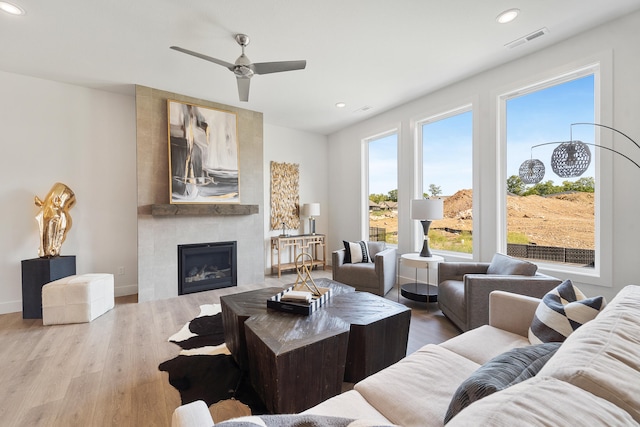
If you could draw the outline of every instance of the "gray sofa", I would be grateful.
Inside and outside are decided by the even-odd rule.
[[[489,294],[495,290],[506,291],[539,298],[562,282],[559,279],[539,273],[535,264],[505,255],[496,253],[490,263],[482,262],[444,262],[439,264],[438,305],[444,315],[448,318],[463,332],[489,323]]]
[[[335,281],[355,287],[357,291],[369,292],[381,296],[386,295],[394,286],[396,282],[397,254],[397,249],[390,247],[386,247],[386,242],[366,242],[369,254],[374,263],[345,263],[345,258],[346,250],[342,249],[332,252],[332,277]]]
[[[640,341],[638,337],[638,320],[640,316],[640,286],[627,286],[593,319],[574,331],[533,377],[503,389],[472,403],[454,416],[447,426],[638,426],[640,421]],[[528,331],[540,300],[526,296],[497,291],[491,294],[490,323],[462,334],[439,345],[429,344],[391,366],[357,383],[353,389],[310,408],[303,414],[326,415],[372,421],[375,426],[393,424],[406,427],[443,426],[445,415],[459,386],[481,366],[494,357],[514,348],[529,346]],[[213,422],[204,403],[198,402],[177,408],[172,425],[178,427],[212,426]]]

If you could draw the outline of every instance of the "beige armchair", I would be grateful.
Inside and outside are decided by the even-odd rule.
[[[539,273],[535,264],[502,254],[495,254],[491,263],[471,262],[444,262],[439,264],[438,304],[444,315],[452,321],[463,332],[489,323],[489,294],[495,290],[505,291],[540,298],[561,283],[559,279]]]
[[[342,249],[332,252],[332,276],[333,280],[355,287],[357,291],[363,291],[382,296],[386,295],[394,286],[396,281],[396,267],[397,263],[396,254],[396,248],[386,247],[385,242],[366,242],[368,247],[369,255],[373,260],[373,262],[360,263],[345,263],[345,258],[346,250]]]

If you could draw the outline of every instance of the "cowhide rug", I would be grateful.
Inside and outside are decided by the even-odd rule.
[[[266,409],[255,391],[250,384],[248,373],[241,371],[224,343],[224,333],[222,323],[221,308],[220,304],[200,305],[200,314],[194,319],[184,325],[182,329],[168,339],[182,348],[178,356],[159,365],[159,370],[169,372],[169,383],[179,391],[183,405],[198,400],[204,400],[208,406],[230,399],[234,399],[245,404],[250,408],[253,415],[268,413]]]

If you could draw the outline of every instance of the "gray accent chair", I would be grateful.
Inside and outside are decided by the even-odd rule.
[[[537,272],[537,265],[520,259],[497,253],[490,263],[482,262],[444,262],[439,264],[438,305],[444,315],[452,321],[460,330],[464,332],[482,325],[489,324],[489,294],[495,290],[505,291],[538,298],[542,298],[545,294],[560,284],[562,280]]]
[[[344,263],[346,250],[342,249],[332,252],[332,280],[355,287],[357,291],[369,292],[377,295],[384,296],[394,287],[396,282],[397,252],[396,248],[390,247],[386,247],[386,242],[366,242],[370,256],[375,261],[372,263]]]

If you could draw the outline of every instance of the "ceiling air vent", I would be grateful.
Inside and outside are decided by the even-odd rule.
[[[548,33],[550,31],[545,27],[544,27],[525,36],[515,40],[504,46],[511,49],[522,45],[540,37]]]
[[[359,113],[368,111],[372,109],[374,107],[366,105],[354,111],[354,113]]]

